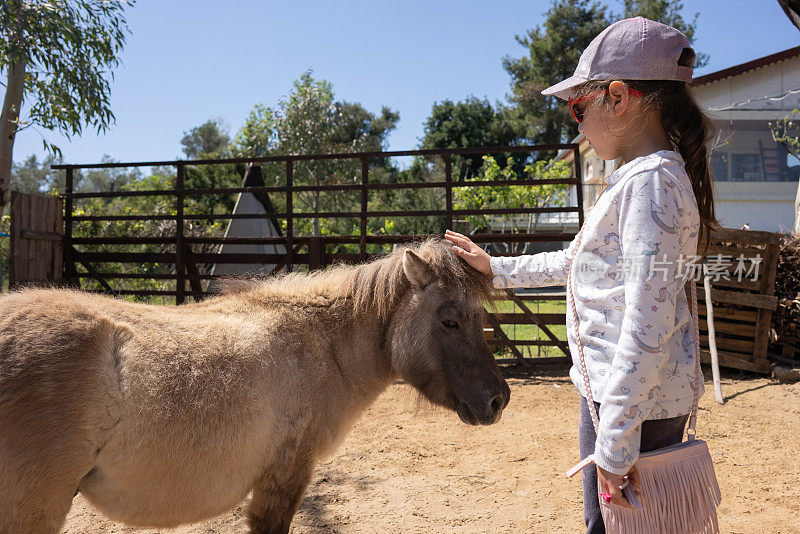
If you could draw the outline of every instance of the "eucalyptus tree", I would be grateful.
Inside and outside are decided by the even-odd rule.
[[[68,138],[82,133],[84,126],[92,126],[99,132],[105,131],[114,120],[110,105],[110,83],[128,32],[124,9],[134,4],[133,0],[3,0],[0,4],[0,71],[6,78],[4,102],[0,114],[0,216],[6,204],[12,165],[14,140],[20,129],[33,125],[59,132]],[[60,149],[43,139],[43,145],[51,154],[60,155]],[[21,117],[23,105],[27,111],[27,117]]]

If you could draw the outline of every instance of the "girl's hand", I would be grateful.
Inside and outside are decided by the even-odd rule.
[[[455,244],[453,250],[457,255],[463,259],[472,267],[478,271],[488,276],[492,275],[490,263],[490,255],[474,243],[466,236],[450,230],[446,230],[445,238]]]
[[[638,476],[634,467],[625,475],[619,475],[606,471],[597,465],[598,484],[601,492],[611,496],[610,502],[616,505],[627,508],[633,509],[633,507],[625,497],[621,488],[625,482],[627,477],[629,483],[633,485],[634,490],[638,492],[639,484]]]

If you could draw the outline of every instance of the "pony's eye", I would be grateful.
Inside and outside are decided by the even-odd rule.
[[[458,330],[459,326],[457,322],[452,320],[443,320],[442,323],[445,328],[449,330],[454,330],[452,331]]]

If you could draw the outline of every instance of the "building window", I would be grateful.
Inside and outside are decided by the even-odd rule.
[[[791,154],[782,144],[778,143],[778,153],[779,163],[785,170],[785,175],[788,181],[797,181],[800,177],[800,157]]]
[[[730,181],[763,181],[761,159],[758,154],[739,153],[732,153],[730,156]]]
[[[800,173],[800,162],[789,154],[784,147],[773,140],[768,125],[768,121],[761,120],[753,121],[742,121],[722,122],[716,124],[719,133],[716,144],[712,150],[711,161],[714,179],[718,181],[767,181],[771,182],[788,181],[797,181]]]
[[[713,174],[713,179],[719,181],[728,181],[728,153],[720,151],[715,151],[711,157],[712,170]]]

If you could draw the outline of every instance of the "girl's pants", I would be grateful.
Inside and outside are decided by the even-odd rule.
[[[684,428],[689,416],[687,415],[659,420],[647,420],[642,423],[640,452],[645,452],[681,442],[683,438]],[[584,506],[584,518],[587,529],[587,534],[604,534],[605,530],[598,500],[598,484],[596,467],[592,464],[581,471],[583,484]],[[579,411],[580,424],[579,428],[580,456],[582,460],[594,452],[596,435],[591,416],[588,410],[588,401],[581,396]],[[600,404],[595,402],[595,409],[599,411]]]

